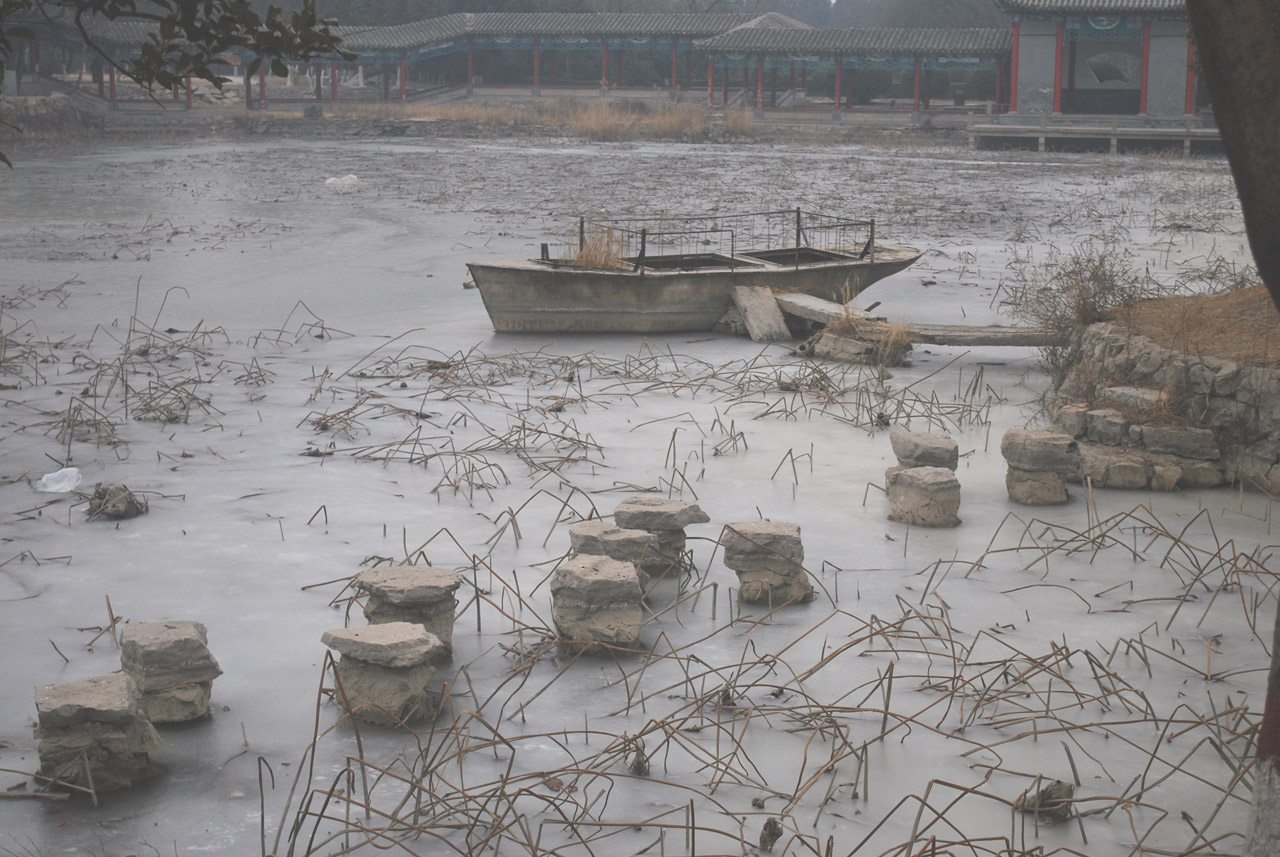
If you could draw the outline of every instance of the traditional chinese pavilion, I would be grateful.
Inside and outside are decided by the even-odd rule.
[[[1012,17],[1012,98],[1009,112],[1033,114],[1077,114],[1181,117],[1197,112],[1197,79],[1183,0],[996,0]]]

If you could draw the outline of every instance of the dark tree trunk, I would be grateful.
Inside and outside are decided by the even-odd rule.
[[[1186,0],[1202,75],[1207,84],[1224,147],[1237,185],[1248,238],[1262,280],[1276,305],[1280,308],[1280,0]],[[1274,630],[1263,717],[1257,739],[1252,819],[1242,857],[1274,857],[1280,853],[1280,611]]]
[[[1242,857],[1274,857],[1280,853],[1280,611],[1278,611],[1272,639],[1272,656],[1268,677],[1263,719],[1258,732],[1251,821]]]
[[[1224,147],[1238,188],[1247,233],[1260,276],[1275,303],[1280,307],[1280,25],[1280,3],[1275,0],[1188,0],[1187,7],[1203,78],[1207,84]]]

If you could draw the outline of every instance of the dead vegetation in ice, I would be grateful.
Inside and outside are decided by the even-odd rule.
[[[593,349],[479,346],[393,330],[361,337],[309,296],[280,323],[246,336],[244,317],[177,330],[168,322],[181,291],[124,321],[48,337],[49,310],[83,299],[84,275],[57,285],[15,288],[4,296],[0,351],[6,431],[49,470],[89,458],[185,475],[191,490],[220,488],[215,438],[246,436],[243,469],[334,474],[327,491],[288,499],[306,524],[271,518],[290,563],[313,575],[278,608],[360,624],[353,551],[369,566],[430,565],[458,573],[454,663],[436,669],[434,719],[411,733],[365,726],[345,716],[330,659],[312,677],[287,758],[250,751],[254,711],[239,709],[256,810],[235,830],[237,853],[601,854],[982,855],[1217,855],[1237,852],[1253,780],[1251,752],[1277,594],[1268,499],[1222,492],[1195,497],[1087,494],[1040,518],[1009,511],[989,433],[1029,419],[1017,370],[945,351],[895,377],[875,368],[825,364],[741,344],[629,343]],[[1219,282],[1242,278],[1238,220],[1222,170],[1172,186],[1136,159],[1092,165],[1088,184],[1063,167],[1055,183],[1014,168],[1002,194],[972,194],[973,174],[990,179],[1001,166],[922,152],[865,157],[847,168],[869,207],[886,211],[886,233],[935,248],[893,300],[956,316],[1000,313],[1022,271],[1041,264],[1061,237],[1098,238],[1162,281]],[[621,499],[639,494],[697,501],[712,517],[644,601],[640,650],[563,650],[550,609],[550,579],[577,523],[608,517]],[[465,212],[438,240],[443,252],[495,254],[520,250],[556,219],[531,176],[547,169],[521,147],[496,147],[496,153],[434,154],[417,185],[369,154],[342,165],[362,179],[342,203]],[[834,156],[809,151],[770,160],[636,150],[626,171],[598,159],[571,180],[593,208],[607,199],[677,201],[692,186],[726,206],[754,205],[768,187],[795,187],[794,205],[832,208]],[[966,523],[943,537],[885,522],[878,475],[890,425],[960,436]],[[813,602],[776,608],[742,603],[717,547],[724,525],[758,517],[803,524]],[[13,509],[10,554],[0,559],[5,604],[37,608],[49,564],[87,565],[27,538],[38,527],[82,528],[86,491]],[[210,235],[135,224],[93,230],[92,261],[140,265],[148,252],[194,252]],[[413,526],[387,527],[408,489],[353,525],[338,518],[343,489],[384,474],[426,486]],[[273,201],[298,195],[244,152],[220,154],[228,176],[191,194]],[[319,634],[260,655],[296,671],[322,656]],[[188,502],[183,494],[130,480],[158,519]],[[253,249],[297,237],[280,212],[267,235],[240,230],[231,242]],[[109,626],[67,632],[98,643],[121,619],[108,600]],[[108,832],[134,844],[147,834],[124,823]],[[680,186],[651,178],[662,171],[685,176]],[[230,685],[236,659],[218,652]],[[231,526],[237,507],[208,526]],[[17,245],[30,258],[42,238]],[[161,813],[165,794],[143,795]],[[113,590],[117,606],[139,594]]]

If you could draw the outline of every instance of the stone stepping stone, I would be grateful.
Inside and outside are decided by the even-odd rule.
[[[635,567],[630,563],[603,556],[581,555],[561,562],[552,578],[551,587],[554,623],[560,636],[570,645],[587,646],[598,643],[614,647],[633,648],[638,644],[640,628],[643,620],[642,593]]]
[[[802,564],[804,554],[799,525],[785,522],[755,521],[725,525],[720,538],[720,544],[724,551],[724,564],[738,574],[740,598],[745,602],[778,606],[791,602],[805,602],[813,599],[814,591],[807,573]]]
[[[323,633],[321,641],[341,655],[337,663],[337,676],[352,715],[365,722],[378,725],[399,726],[420,722],[433,710],[425,687],[436,669],[433,664],[442,657],[443,643],[419,624],[406,622],[393,622],[359,627],[336,629]],[[344,704],[342,694],[336,694],[339,705]]]
[[[890,442],[899,465],[906,468],[926,466],[942,467],[955,471],[958,465],[958,443],[953,439],[944,435],[899,430],[890,433]]]
[[[914,526],[929,527],[953,527],[959,525],[960,485],[953,471],[940,467],[917,467],[903,469],[891,468],[886,477],[886,487],[890,502],[889,519]]]
[[[36,733],[41,775],[45,777],[57,777],[70,784],[92,788],[99,793],[129,788],[151,774],[148,754],[163,742],[141,709],[138,690],[132,678],[123,672],[71,682],[40,686],[34,691],[38,718]]]
[[[655,497],[633,497],[622,501],[614,511],[615,523],[621,528],[645,530],[659,537],[659,550],[670,560],[675,561],[684,550],[687,542],[685,528],[692,524],[709,522],[710,518],[696,503]]]
[[[455,570],[426,566],[380,566],[361,572],[354,580],[354,588],[368,595],[363,610],[366,619],[372,624],[403,622],[418,624],[438,639],[442,646],[439,657],[442,662],[448,660],[452,653],[452,641],[457,603],[455,594],[462,581]]]
[[[141,707],[151,723],[177,723],[208,717],[212,683],[223,672],[208,648],[206,627],[197,621],[174,620],[162,622],[139,622],[126,625],[121,635],[121,662],[123,671],[132,678],[141,694]]]

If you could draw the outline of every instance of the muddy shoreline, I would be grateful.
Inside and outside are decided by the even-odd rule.
[[[576,139],[591,143],[565,124],[493,124],[451,119],[322,116],[310,119],[294,111],[184,110],[180,105],[106,110],[83,109],[66,97],[47,98],[0,99],[0,115],[14,127],[0,127],[0,144],[10,153],[47,152],[51,145],[60,151],[91,151],[95,146],[123,144],[143,139],[148,143],[211,138],[250,139],[266,137],[307,140],[386,139],[531,140]],[[811,120],[758,122],[750,134],[733,134],[721,120],[712,122],[700,133],[677,137],[656,135],[637,128],[621,142],[732,145],[883,145],[898,148],[924,145],[962,148],[969,145],[965,129],[913,123],[906,119],[890,125],[853,118],[842,122]]]

